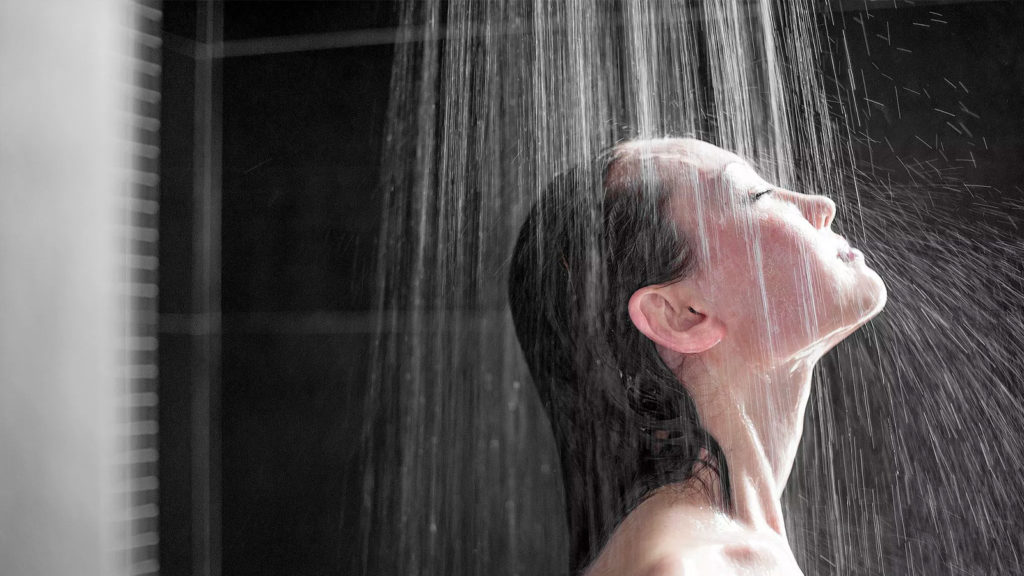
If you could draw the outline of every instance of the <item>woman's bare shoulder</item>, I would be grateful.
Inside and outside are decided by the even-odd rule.
[[[727,519],[710,507],[681,502],[666,502],[663,497],[660,502],[649,500],[630,513],[614,532],[598,557],[586,572],[585,576],[619,575],[624,576],[680,576],[699,573],[708,573],[706,564],[712,552],[720,547],[720,534],[728,530]]]
[[[697,565],[695,560],[681,553],[673,553],[657,559],[646,569],[637,576],[694,576],[700,573],[707,573]]]
[[[709,543],[697,548],[692,547],[671,551],[654,559],[636,571],[626,571],[621,574],[636,574],[636,576],[688,576],[714,574],[722,576],[728,575],[751,574],[786,576],[803,576],[789,552],[764,543],[738,541],[730,544]]]
[[[584,576],[686,576],[712,574],[722,575],[755,573],[759,574],[800,575],[800,571],[785,541],[756,534],[740,527],[714,507],[662,499],[658,501],[645,503],[628,515],[609,540],[597,559],[586,572]]]

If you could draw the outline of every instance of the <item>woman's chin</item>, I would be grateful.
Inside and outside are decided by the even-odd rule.
[[[887,287],[881,277],[873,270],[867,268],[865,276],[866,276],[862,293],[864,297],[861,308],[864,323],[880,313],[887,303],[888,297]]]
[[[886,286],[879,275],[872,270],[867,269],[863,279],[859,284],[854,301],[846,306],[841,306],[841,310],[837,313],[836,318],[841,320],[838,325],[817,341],[825,344],[825,351],[830,349],[864,325],[880,313],[887,303],[888,295]]]

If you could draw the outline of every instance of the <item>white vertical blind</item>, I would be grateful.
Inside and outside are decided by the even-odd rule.
[[[159,135],[161,16],[159,0],[135,0],[127,7],[129,40],[126,53],[126,88],[132,98],[121,119],[130,168],[126,180],[126,194],[122,216],[121,252],[122,306],[121,324],[123,358],[119,390],[120,445],[118,493],[122,509],[128,512],[119,518],[116,526],[121,547],[116,558],[122,569],[132,576],[159,574],[158,492],[157,331],[158,266]]]
[[[159,75],[159,61],[132,47],[156,37],[153,26],[137,26],[159,17],[158,4],[130,4],[121,0],[0,2],[0,570],[3,574],[99,576],[154,572],[156,532],[155,479],[155,344],[149,324],[156,295],[155,170],[147,159],[156,158],[156,140],[127,129],[134,122],[152,129],[160,88],[142,79]],[[135,218],[132,211],[154,217]]]

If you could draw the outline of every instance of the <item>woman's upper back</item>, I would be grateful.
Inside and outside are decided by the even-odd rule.
[[[756,532],[738,524],[713,508],[696,504],[686,498],[671,494],[660,494],[650,498],[630,513],[616,529],[596,560],[584,571],[584,576],[686,576],[711,574],[725,576],[742,575],[803,576],[785,539],[771,532]]]

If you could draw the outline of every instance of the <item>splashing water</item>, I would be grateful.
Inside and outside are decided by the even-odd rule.
[[[819,363],[800,452],[784,498],[789,540],[806,574],[1020,574],[1022,497],[1019,493],[1024,423],[1019,386],[1024,375],[1023,242],[1009,231],[1024,210],[996,197],[976,200],[972,209],[995,215],[988,223],[965,225],[960,213],[930,207],[930,192],[964,188],[919,166],[915,186],[893,186],[854,162],[853,147],[863,102],[854,85],[838,73],[839,50],[825,57],[816,23],[825,16],[816,2],[583,0],[549,1],[407,0],[402,6],[402,28],[396,50],[384,171],[386,200],[379,265],[380,313],[365,433],[364,574],[544,574],[564,572],[567,547],[558,461],[548,423],[529,381],[505,302],[505,270],[514,238],[527,210],[554,176],[623,138],[691,134],[754,160],[765,178],[789,189],[828,195],[838,204],[837,226],[868,254],[872,267],[886,280],[890,295],[887,310]],[[827,67],[833,82],[850,85],[833,100],[826,93]],[[802,310],[809,323],[816,310]]]

